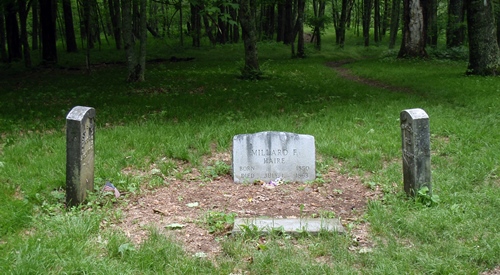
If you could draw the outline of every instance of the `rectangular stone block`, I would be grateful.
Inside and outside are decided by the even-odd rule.
[[[298,218],[290,219],[255,218],[236,218],[234,224],[232,234],[237,235],[245,232],[245,228],[249,228],[255,226],[257,231],[261,234],[268,234],[274,230],[281,230],[285,233],[291,235],[298,234],[302,232],[307,233],[312,235],[316,235],[323,231],[335,232],[343,235],[345,231],[339,219],[315,219],[311,218],[297,219]]]
[[[237,183],[249,183],[258,180],[262,180],[266,182],[279,178],[285,181],[298,182],[304,182],[314,180],[316,176],[315,171],[315,142],[313,136],[284,132],[267,131],[251,134],[243,134],[234,136],[233,141],[233,157],[232,168],[234,181]]]
[[[66,128],[67,150],[66,154],[67,158],[66,165],[66,201],[68,206],[77,205],[81,203],[85,200],[87,190],[93,190],[94,186],[94,166],[95,118],[95,109],[90,107],[75,106],[68,114],[66,118]]]
[[[420,189],[425,186],[429,188],[429,194],[432,194],[431,182],[430,139],[429,117],[425,111],[417,108],[418,109],[408,109],[401,112],[400,117],[400,122],[402,137],[403,176],[404,178],[404,189],[407,194],[414,197]]]

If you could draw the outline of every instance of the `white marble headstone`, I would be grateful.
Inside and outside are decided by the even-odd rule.
[[[234,136],[233,141],[233,159],[232,166],[234,183],[249,183],[258,180],[262,180],[266,182],[280,178],[285,181],[298,182],[304,182],[314,180],[316,176],[315,167],[315,142],[313,136],[284,132],[267,131],[251,134],[242,134]]]

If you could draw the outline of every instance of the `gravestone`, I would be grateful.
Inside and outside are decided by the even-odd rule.
[[[234,183],[248,183],[260,180],[267,182],[280,178],[285,181],[298,182],[304,182],[314,180],[316,176],[315,167],[315,142],[313,136],[284,132],[267,131],[251,134],[242,134],[234,136],[233,141],[233,160],[232,164]]]
[[[81,204],[85,199],[87,190],[93,190],[94,186],[94,150],[95,128],[95,109],[90,107],[75,106],[68,114],[66,118],[66,138],[67,142],[66,163],[66,201],[69,206]]]
[[[429,189],[429,195],[432,195],[431,182],[430,142],[430,137],[429,118],[427,114],[424,110],[418,108],[416,109],[408,109],[401,112],[400,117],[402,140],[403,173],[404,181],[404,189],[407,194],[414,197],[420,189],[425,186]]]

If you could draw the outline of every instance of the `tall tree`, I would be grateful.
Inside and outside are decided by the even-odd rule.
[[[500,72],[500,54],[496,36],[496,29],[493,12],[491,0],[466,0],[468,33],[469,37],[469,61],[467,74],[478,75],[498,75]]]
[[[438,15],[437,17],[438,9],[438,5],[437,0],[425,0],[424,14],[425,18],[424,19],[426,27],[426,44],[434,48],[437,47],[438,35]]]
[[[425,49],[426,43],[426,33],[424,21],[424,13],[423,0],[403,0],[403,18],[404,22],[403,31],[403,37],[401,47],[397,58],[418,57],[427,57],[427,53]]]
[[[121,26],[121,19],[120,0],[108,0],[108,4],[111,21],[112,28],[113,30],[113,34],[115,41],[116,49],[119,50],[122,48]]]
[[[371,18],[372,0],[363,0],[363,8],[362,23],[364,46],[369,46],[369,38],[370,26]]]
[[[353,6],[353,0],[341,0],[340,15],[339,13],[338,0],[332,0],[332,12],[334,16],[334,24],[336,35],[336,43],[342,48],[344,47],[345,39],[345,32],[347,23],[349,20],[348,18]]]
[[[448,48],[457,47],[463,45],[465,37],[465,26],[464,22],[465,18],[464,14],[465,14],[464,0],[450,0],[448,7],[448,17],[446,33],[446,44]]]
[[[253,12],[256,7],[256,2],[252,0],[240,0],[239,15],[238,17],[241,25],[242,33],[242,38],[244,43],[245,61],[244,67],[242,69],[242,77],[246,79],[259,79],[262,73],[261,73],[258,60],[257,39],[254,14]]]
[[[6,48],[6,44],[5,25],[4,16],[3,9],[3,8],[0,4],[0,58],[1,62],[8,62],[8,56]]]
[[[313,0],[313,9],[314,13],[313,26],[313,36],[315,39],[316,43],[316,47],[319,51],[321,48],[321,33],[324,28],[325,24],[324,25],[325,19],[326,0]]]
[[[401,0],[392,0],[391,17],[390,30],[389,49],[393,49],[395,44],[396,39],[399,27],[400,21]]]
[[[195,47],[200,47],[201,31],[201,21],[200,10],[201,12],[200,6],[196,3],[191,3],[190,6],[191,17],[190,18],[190,32],[192,39],[192,46]]]
[[[380,0],[373,0],[374,4],[374,40],[375,42],[379,42],[381,39],[381,27],[382,29],[381,23],[380,4]]]
[[[32,5],[32,34],[31,36],[32,40],[31,45],[32,43],[32,49],[36,51],[39,47],[39,38],[38,40],[39,32],[39,19],[38,21],[39,9],[38,0],[31,0]]]
[[[140,0],[140,4],[135,12],[132,11],[132,0],[122,0],[123,31],[124,45],[127,57],[128,74],[126,78],[127,82],[141,82],[145,80],[146,49],[147,33],[147,19],[146,0]],[[135,53],[134,29],[139,30],[140,45],[139,56]],[[133,16],[138,16],[140,20],[135,22],[140,24],[135,28],[133,21]]]
[[[29,5],[27,8],[25,0],[18,0],[19,13],[21,32],[20,36],[21,42],[23,48],[23,52],[25,67],[31,67],[32,63],[31,60],[30,49],[28,41],[27,24],[27,20],[29,9]]]
[[[40,6],[41,37],[42,43],[42,62],[45,64],[53,64],[57,63],[56,31],[56,0],[39,0]]]
[[[17,8],[14,2],[8,2],[5,7],[6,15],[6,32],[8,51],[9,61],[16,61],[22,59],[22,54],[20,37],[19,30],[19,25],[17,19]]]
[[[303,30],[305,10],[305,0],[298,0],[296,10],[297,8],[297,18],[295,21],[291,45],[292,49],[292,56],[297,56],[295,57],[303,58],[305,57],[304,40],[304,32]],[[295,53],[294,45],[295,41],[295,39],[298,35],[297,48],[297,53]]]
[[[77,46],[76,39],[73,22],[73,14],[71,4],[71,0],[62,0],[63,13],[64,17],[65,31],[66,43],[67,41],[66,48],[67,52],[71,53],[72,52],[77,52]]]

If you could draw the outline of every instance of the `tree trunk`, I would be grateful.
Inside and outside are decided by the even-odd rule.
[[[122,0],[123,30],[124,46],[127,57],[127,65],[128,71],[127,82],[141,82],[145,80],[146,49],[147,35],[147,19],[146,0],[141,0],[138,7],[132,11],[132,0]],[[134,30],[139,30],[140,48],[139,57],[135,54]],[[139,27],[132,25],[135,23],[139,23]],[[139,21],[132,19],[137,16]]]
[[[114,40],[115,38],[116,49],[119,50],[122,48],[121,26],[121,21],[120,0],[108,0],[108,4],[113,32]]]
[[[375,42],[379,42],[381,40],[381,36],[380,32],[381,30],[381,25],[380,6],[380,0],[374,0],[374,40]]]
[[[38,40],[39,32],[39,18],[38,20],[39,13],[39,9],[38,0],[32,0],[32,27],[32,40],[31,47],[32,45],[32,50],[38,50],[39,46],[39,38]]]
[[[371,10],[372,4],[371,0],[363,0],[363,8],[362,25],[364,42],[364,46],[367,47],[369,46],[369,36],[371,17]]]
[[[4,17],[3,8],[0,4],[0,58],[1,62],[8,62],[8,56],[6,48],[5,29],[5,24]]]
[[[393,0],[392,2],[391,15],[390,35],[389,44],[389,49],[393,49],[394,48],[397,35],[399,28],[400,20],[401,0]]]
[[[275,29],[275,3],[268,3],[266,4],[262,4],[266,6],[264,6],[265,15],[263,23],[264,39],[271,40],[272,40],[274,35]]]
[[[45,64],[53,64],[57,63],[56,31],[56,0],[39,0],[40,4],[40,20],[41,24],[42,56],[42,62]]]
[[[252,9],[256,3],[252,0],[240,0],[239,15],[239,20],[241,25],[242,31],[242,36],[244,44],[245,59],[245,63],[242,69],[242,78],[247,79],[256,79],[260,78],[261,72],[259,67],[257,45],[257,39],[254,19]]]
[[[277,20],[278,23],[277,28],[277,37],[276,41],[278,42],[282,42],[286,39],[284,39],[285,33],[285,8],[284,4],[280,1],[277,6],[278,13]]]
[[[179,28],[180,42],[180,46],[183,46],[184,44],[183,27],[183,15],[182,0],[179,0],[178,4],[179,16]]]
[[[192,39],[192,46],[195,47],[200,47],[201,29],[201,24],[200,7],[196,4],[192,4],[191,2],[190,6],[191,16],[191,28],[190,32]]]
[[[388,26],[389,20],[389,0],[384,0],[384,7],[382,19],[381,34],[383,36],[385,36]]]
[[[339,27],[340,31],[339,44],[341,48],[343,48],[345,43],[345,37],[346,25],[348,21],[348,16],[351,12],[352,8],[352,0],[342,0],[342,9],[340,19],[340,25]]]
[[[467,74],[472,75],[498,75],[500,72],[500,54],[496,36],[496,29],[491,0],[466,0],[467,13],[467,17],[469,40],[469,62]]]
[[[26,1],[24,0],[18,0],[19,13],[21,29],[21,33],[20,37],[23,49],[23,53],[25,66],[26,67],[28,68],[32,66],[30,51],[28,40],[27,27],[27,20],[28,12],[29,12],[26,7]]]
[[[124,47],[126,54],[127,58],[127,62],[128,74],[126,80],[131,82],[131,78],[134,78],[135,68],[137,63],[137,59],[134,50],[135,43],[133,38],[132,13],[131,8],[131,4],[132,0],[122,0],[123,35],[124,43]]]
[[[424,10],[422,0],[403,0],[404,7],[403,14],[404,23],[403,32],[403,37],[401,47],[398,56],[399,58],[428,57],[425,49],[426,43],[426,32],[424,22]]]
[[[296,36],[298,36],[297,47],[297,52],[296,57],[300,58],[304,58],[305,56],[304,41],[304,18],[305,0],[298,0],[297,5],[297,17],[293,40],[292,41],[293,44]]]
[[[284,35],[283,39],[284,44],[288,44],[292,43],[293,27],[294,27],[293,20],[293,0],[285,0],[285,14]]]
[[[438,32],[437,11],[437,0],[425,0],[425,13],[424,11],[425,19],[426,31],[427,35],[426,40],[427,38],[427,42],[426,44],[434,48],[437,47]]]
[[[8,56],[9,62],[21,60],[22,58],[22,53],[19,29],[16,12],[17,9],[15,8],[14,3],[7,3],[6,6],[6,32],[8,51]]]
[[[145,81],[146,60],[147,46],[147,0],[140,0],[140,48],[139,63],[138,65],[140,66],[137,78],[137,82],[141,82]]]
[[[73,21],[73,15],[72,11],[71,2],[70,0],[62,0],[63,14],[64,16],[65,32],[67,51],[69,53],[73,52],[77,52],[77,46],[74,28]]]
[[[457,47],[463,45],[465,37],[464,17],[465,9],[464,4],[464,0],[450,0],[448,7],[448,18],[446,34],[446,42],[447,48]]]

